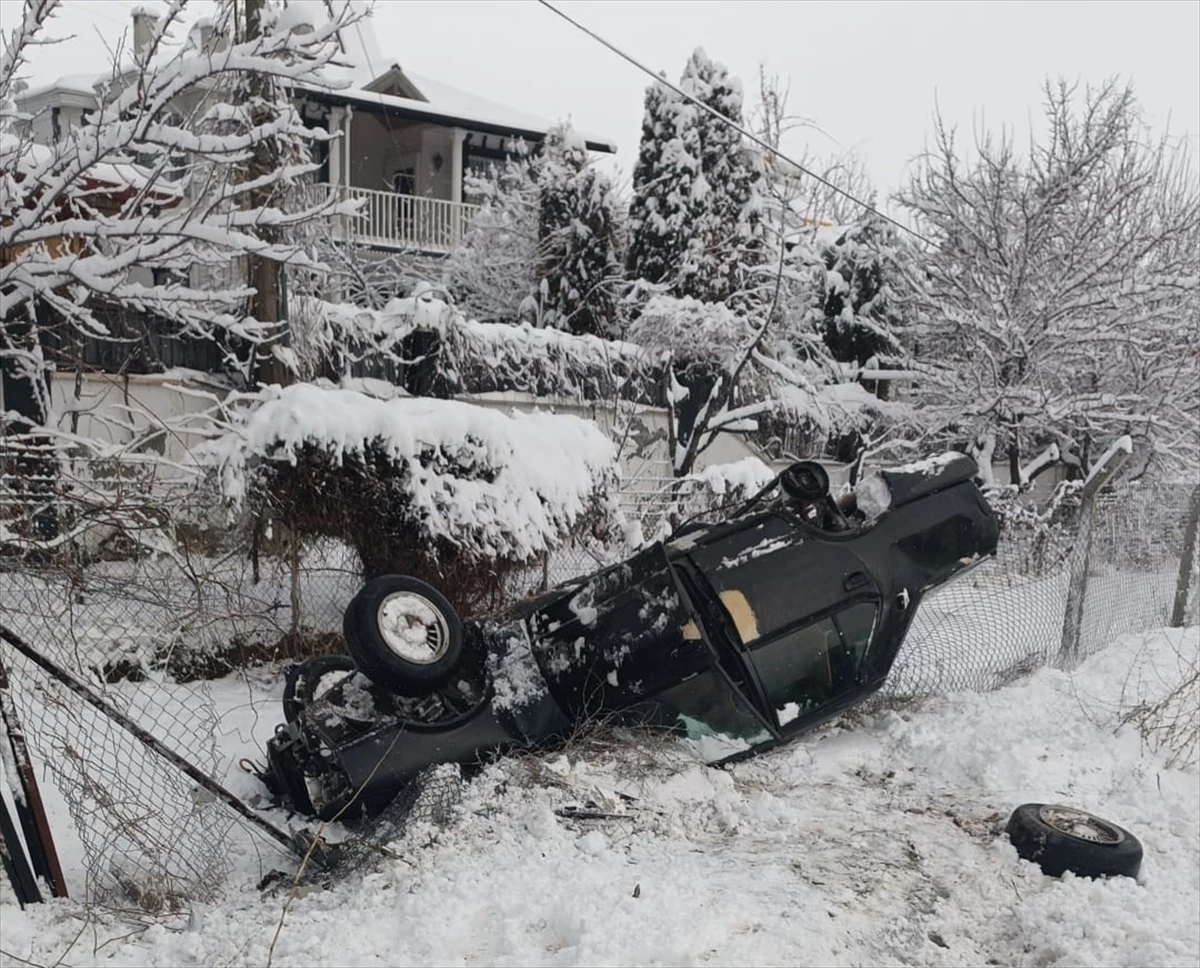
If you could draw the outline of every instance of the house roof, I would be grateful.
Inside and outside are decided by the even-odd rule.
[[[359,87],[335,89],[313,84],[298,85],[316,98],[332,104],[348,103],[355,107],[392,116],[466,128],[484,133],[508,135],[540,141],[554,125],[552,121],[507,107],[440,82],[405,72],[406,76],[427,99],[421,100],[376,92]],[[581,132],[589,150],[614,154],[617,149],[613,140]]]
[[[364,16],[341,34],[345,64],[327,69],[325,73],[331,82],[348,83],[348,87],[335,90],[312,85],[305,88],[332,102],[347,103],[369,109],[373,107],[390,115],[470,128],[479,132],[515,136],[541,140],[555,124],[547,119],[508,107],[442,82],[406,71],[383,56],[370,17]],[[581,131],[589,150],[615,154],[617,148],[614,140]],[[388,74],[396,76],[401,91],[408,92],[415,86],[419,98],[380,93],[375,89]]]
[[[95,85],[102,78],[97,75],[76,74],[63,76],[49,84],[23,90],[15,97],[22,102],[32,100],[57,91],[87,96],[95,100],[96,96]]]
[[[332,104],[350,104],[358,108],[403,118],[471,129],[480,133],[519,137],[539,142],[554,126],[554,122],[495,102],[433,79],[406,72],[382,55],[370,17],[366,15],[342,32],[342,64],[325,68],[327,85],[305,83],[297,86],[311,96]],[[25,110],[42,100],[50,101],[56,93],[89,98],[91,104],[96,102],[95,84],[110,75],[94,76],[71,75],[39,88],[21,92],[16,99]],[[580,132],[590,150],[615,154],[616,142],[591,133]],[[296,17],[320,16],[324,3],[293,0]],[[398,92],[418,95],[413,97],[378,92],[387,79]]]
[[[68,206],[72,195],[89,198],[93,204],[121,203],[140,193],[153,203],[168,207],[173,206],[182,198],[179,188],[171,182],[160,179],[151,179],[145,169],[128,162],[98,162],[88,167],[82,175],[71,183],[69,191],[59,194],[59,207]],[[9,166],[4,173],[11,174],[18,183],[31,176],[42,182],[55,182],[54,164],[57,149],[25,139],[18,138],[7,132],[0,132],[0,154],[4,155]]]

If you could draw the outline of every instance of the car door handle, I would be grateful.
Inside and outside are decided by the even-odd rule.
[[[865,572],[857,571],[848,575],[845,579],[843,585],[844,590],[848,592],[864,587],[870,583],[870,578]]]

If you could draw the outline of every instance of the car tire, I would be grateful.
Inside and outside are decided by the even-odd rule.
[[[458,671],[464,656],[464,640],[461,620],[448,600],[428,583],[408,576],[388,575],[368,581],[350,603],[344,614],[343,627],[348,652],[362,673],[377,684],[405,696],[423,696],[444,684]]]
[[[1028,803],[1017,808],[1008,820],[1007,833],[1019,856],[1039,865],[1045,874],[1057,877],[1068,871],[1083,877],[1138,876],[1143,858],[1143,846],[1130,832],[1109,821],[1073,807],[1035,803]]]
[[[339,672],[350,673],[358,671],[358,666],[349,655],[328,655],[315,657],[303,662],[292,666],[287,670],[282,700],[285,721],[290,724],[295,721],[315,697],[314,688],[326,674]]]

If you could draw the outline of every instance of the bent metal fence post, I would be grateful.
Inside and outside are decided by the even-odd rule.
[[[55,897],[67,897],[66,885],[30,756],[25,734],[12,699],[8,674],[3,661],[0,661],[0,720],[7,742],[7,746],[0,746],[0,755],[6,768],[32,871],[46,883]],[[19,845],[14,842],[10,849],[17,850]]]
[[[141,742],[247,820],[260,831],[290,851],[297,851],[297,845],[291,836],[262,817],[235,795],[183,757],[168,748],[163,743],[93,692],[86,685],[42,655],[4,626],[0,626],[0,637],[19,652],[77,695],[134,736]]]
[[[250,824],[251,829],[292,853],[303,856],[303,844],[264,818],[221,784],[139,725],[75,676],[42,654],[10,629],[0,624],[0,639],[26,660],[115,725],[162,761],[192,781],[215,801],[227,807]],[[160,837],[136,835],[132,830],[121,831],[144,850],[150,867],[161,864],[163,871],[150,871],[149,886],[118,880],[136,902],[151,910],[177,909],[187,898],[179,888],[185,885],[197,889],[200,885],[199,876],[181,878],[166,871],[165,857],[172,853],[173,844]],[[136,801],[146,795],[138,790],[132,799],[133,814],[145,816]],[[75,754],[85,759],[92,753]],[[202,871],[190,871],[193,876]]]
[[[1085,483],[1081,495],[1080,514],[1064,616],[1058,664],[1065,668],[1071,668],[1079,662],[1084,603],[1093,537],[1096,500],[1103,487],[1110,482],[1127,462],[1132,452],[1131,445],[1114,447],[1098,461]],[[1118,444],[1127,444],[1129,438],[1123,438]]]

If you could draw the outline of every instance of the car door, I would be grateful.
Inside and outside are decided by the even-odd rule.
[[[846,603],[837,610],[759,638],[746,646],[747,661],[757,685],[760,702],[770,721],[783,732],[797,729],[832,715],[849,704],[864,692],[866,663],[879,612],[878,600],[866,598]]]
[[[690,559],[725,617],[726,633],[739,650],[746,691],[756,699],[768,720],[782,730],[797,728],[847,704],[863,689],[870,648],[879,619],[879,587],[863,562],[854,552],[852,536],[834,538],[816,531],[785,510],[765,513],[714,533],[690,549]]]

